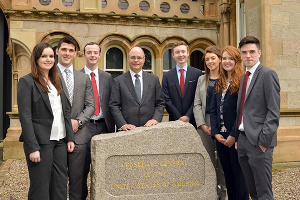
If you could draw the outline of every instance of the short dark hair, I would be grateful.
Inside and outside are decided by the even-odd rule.
[[[58,50],[60,48],[62,43],[73,44],[75,47],[75,52],[78,48],[79,50],[79,46],[77,42],[77,41],[70,36],[66,36],[59,40],[57,47]]]
[[[239,43],[239,48],[240,48],[245,45],[248,44],[255,44],[258,48],[259,50],[260,48],[260,42],[256,37],[252,36],[247,36],[243,38]]]
[[[101,54],[101,49],[98,43],[94,42],[91,42],[87,43],[84,47],[83,52],[84,50],[84,54],[85,54],[85,50],[86,46],[91,45],[97,45],[99,47],[99,51]]]

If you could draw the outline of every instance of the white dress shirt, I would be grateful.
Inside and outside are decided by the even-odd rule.
[[[55,87],[53,86],[51,82],[49,82],[50,89],[49,87],[50,93],[49,92],[48,95],[52,110],[53,114],[53,121],[51,131],[50,140],[54,140],[58,141],[66,137],[66,132],[62,106],[61,99],[60,95],[57,95],[57,91]]]
[[[99,72],[97,67],[94,71],[91,71],[90,69],[85,66],[84,69],[85,72],[89,77],[91,81],[91,72],[93,72],[95,74],[95,78],[98,92],[100,104],[100,112],[98,116],[93,115],[91,118],[92,119],[97,120],[101,118],[103,118],[103,113],[102,113],[100,97],[101,95],[99,91]]]
[[[176,69],[178,77],[179,84],[180,86],[180,80],[181,74],[180,69],[184,69],[184,83],[186,79],[187,67],[187,65],[182,68],[181,68],[176,65]]]
[[[258,60],[258,63],[257,63],[249,70],[246,70],[245,74],[247,71],[251,72],[250,73],[247,83],[246,90],[246,95],[247,97],[248,89],[249,87],[254,74],[257,68],[260,63]],[[242,117],[241,124],[240,124],[238,129],[241,131],[244,131],[243,119],[243,115]],[[242,92],[241,89],[240,91]],[[239,116],[239,113],[238,114]]]
[[[138,73],[139,75],[139,77],[141,85],[141,98],[143,94],[143,70],[142,70]],[[136,77],[133,75],[137,74],[130,69],[129,72],[130,72],[133,83],[134,87],[135,85],[135,83]]]

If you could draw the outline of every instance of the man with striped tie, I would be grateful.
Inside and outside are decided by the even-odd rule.
[[[79,200],[84,199],[83,195],[83,181],[87,151],[87,144],[89,143],[91,136],[90,137],[88,126],[90,118],[94,113],[95,108],[94,103],[94,99],[92,85],[88,75],[85,74],[74,69],[72,62],[77,53],[78,44],[73,38],[68,36],[61,39],[58,44],[56,51],[58,58],[58,74],[61,79],[64,93],[65,93],[71,105],[71,120],[74,133],[75,143],[75,148],[73,152],[68,154],[68,164],[69,186],[69,200]]]

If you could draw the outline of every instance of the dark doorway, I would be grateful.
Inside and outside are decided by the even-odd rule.
[[[12,73],[11,68],[11,62],[8,55],[7,56],[6,50],[9,39],[8,38],[8,26],[3,12],[0,8],[0,140],[3,140],[5,138],[7,130],[10,124],[9,116],[5,113],[11,111],[11,88],[12,90],[11,81],[12,83],[11,76]]]
[[[203,55],[203,54],[200,50],[196,50],[192,52],[190,58],[190,65],[203,71],[204,71]]]

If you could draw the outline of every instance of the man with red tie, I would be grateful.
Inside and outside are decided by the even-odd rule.
[[[169,121],[173,121],[178,120],[185,122],[190,122],[196,129],[196,125],[193,113],[193,107],[194,97],[198,79],[202,74],[201,70],[188,66],[187,62],[189,55],[189,48],[187,44],[183,41],[179,41],[173,45],[172,50],[172,56],[176,62],[176,67],[165,74],[162,81],[162,87],[166,103],[166,109],[169,114]]]
[[[110,112],[109,106],[110,92],[112,85],[112,78],[110,74],[99,69],[98,66],[98,61],[101,55],[101,50],[98,44],[94,42],[89,42],[91,43],[86,44],[84,48],[84,57],[86,61],[86,65],[80,72],[86,73],[89,77],[92,84],[95,103],[95,110],[94,114],[90,119],[89,127],[89,131],[92,137],[99,134],[115,132],[115,123]],[[91,160],[90,151],[90,141],[87,147],[87,157],[85,175],[84,180],[85,184],[83,186],[83,196],[85,200],[88,194],[87,186],[86,182],[90,167]]]

